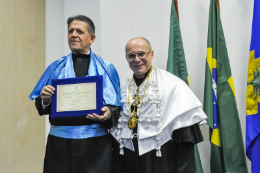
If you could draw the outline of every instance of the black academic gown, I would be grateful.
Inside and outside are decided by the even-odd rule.
[[[44,173],[113,173],[112,154],[112,138],[113,138],[110,134],[102,136],[83,139],[68,139],[54,136],[49,134],[48,137],[44,162]],[[75,126],[97,124],[98,122],[90,120],[85,117],[77,118],[72,118],[60,120],[52,119],[51,116],[51,104],[44,109],[42,107],[42,101],[39,96],[36,100],[35,104],[39,114],[42,115],[46,114],[50,114],[49,119],[51,125],[62,126]],[[74,69],[76,77],[83,77],[87,75],[89,66],[90,59],[90,55],[80,55],[72,54]],[[117,120],[118,120],[121,107],[111,105],[107,105],[111,111],[111,116],[104,123],[99,123],[108,128],[108,129],[117,124]]]
[[[147,153],[139,156],[138,142],[136,137],[132,139],[135,150],[135,152],[124,147],[124,155],[120,155],[119,144],[114,138],[113,141],[113,152],[114,156],[113,158],[113,162],[115,169],[115,173],[195,173],[195,165],[194,144],[201,142],[203,138],[198,124],[194,124],[196,125],[175,130],[172,134],[172,140],[168,141],[168,142],[161,146],[161,151],[162,157],[156,157],[156,150],[153,150]],[[142,79],[139,79],[134,76],[135,82],[138,87],[141,85],[150,70],[149,70]],[[133,129],[133,133],[137,133],[138,125]],[[135,107],[136,112],[138,112],[137,107]],[[131,107],[132,111],[134,108],[132,105]]]

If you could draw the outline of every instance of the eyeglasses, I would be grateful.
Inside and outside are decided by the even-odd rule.
[[[130,61],[134,61],[137,55],[140,60],[141,58],[141,60],[146,58],[151,51],[151,50],[148,52],[147,53],[142,51],[137,53],[130,53],[126,55],[127,60]]]

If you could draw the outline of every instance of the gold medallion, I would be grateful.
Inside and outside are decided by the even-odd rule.
[[[129,129],[134,129],[136,127],[137,123],[137,118],[135,117],[131,117],[128,122],[128,125]]]
[[[134,105],[134,109],[135,110],[131,111],[131,105],[129,103],[129,95],[131,94],[128,94],[128,101],[129,111],[131,112],[130,115],[131,113],[131,118],[129,119],[128,124],[129,129],[134,129],[136,127],[138,118],[140,117],[141,113],[141,109],[143,104],[143,100],[145,95],[145,93],[149,79],[151,73],[153,69],[153,67],[151,67],[151,69],[146,78],[145,77],[146,82],[143,95],[142,97],[142,101],[141,105],[139,109],[139,115],[137,118],[136,110],[135,112],[136,106],[140,103],[140,99],[138,95],[138,90],[137,92],[134,86],[135,94],[133,98],[132,98],[134,101],[132,105],[133,107]],[[129,82],[128,89],[128,93],[130,93],[130,85],[134,78]]]
[[[137,106],[140,102],[140,99],[137,94],[133,97],[134,103],[133,101],[133,106]]]

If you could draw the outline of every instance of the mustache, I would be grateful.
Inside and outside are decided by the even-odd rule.
[[[72,38],[71,40],[70,38],[70,42],[79,42],[80,40]]]

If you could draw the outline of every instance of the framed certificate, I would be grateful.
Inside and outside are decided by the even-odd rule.
[[[56,89],[52,96],[51,107],[51,118],[61,118],[81,116],[86,116],[87,114],[91,114],[95,113],[101,115],[102,113],[101,109],[103,108],[103,76],[93,76],[89,77],[72,78],[64,79],[56,79],[52,80],[52,86]]]

